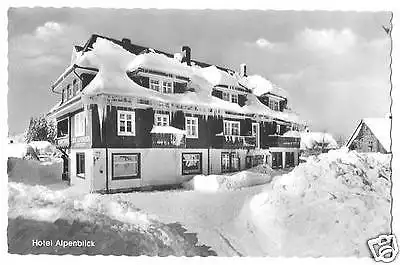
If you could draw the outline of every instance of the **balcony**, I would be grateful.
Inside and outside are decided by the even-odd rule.
[[[69,148],[70,146],[69,139],[68,135],[66,136],[57,138],[55,143],[57,147],[62,148]]]
[[[265,147],[272,147],[291,148],[300,148],[300,138],[292,137],[287,137],[279,135],[269,135],[271,136],[267,136],[266,139]]]
[[[217,135],[216,137],[216,141],[214,145],[215,148],[232,149],[254,149],[256,145],[256,140],[255,136],[248,136],[228,135]]]
[[[186,146],[186,139],[185,135],[180,134],[168,133],[152,133],[152,147],[157,148],[185,148]]]

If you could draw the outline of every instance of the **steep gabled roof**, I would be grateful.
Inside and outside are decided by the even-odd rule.
[[[387,118],[363,118],[359,123],[346,145],[348,147],[350,146],[359,133],[363,124],[364,124],[370,129],[372,133],[383,147],[384,147],[387,152],[391,152],[391,139],[390,135],[391,127],[391,119]]]

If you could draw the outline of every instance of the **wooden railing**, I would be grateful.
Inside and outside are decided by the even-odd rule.
[[[292,137],[288,137],[277,135],[266,136],[266,141],[264,144],[264,148],[273,147],[293,148],[300,148],[300,138]]]
[[[254,149],[256,145],[256,140],[255,136],[247,136],[227,135],[218,135],[217,137],[216,135],[217,142],[216,140],[214,148],[233,149]]]
[[[171,133],[152,133],[152,147],[159,148],[185,148],[186,146],[186,139],[185,135],[179,135]]]

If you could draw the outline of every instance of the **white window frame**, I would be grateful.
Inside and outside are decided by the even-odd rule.
[[[185,117],[186,139],[187,138],[198,138],[198,118],[196,117]]]
[[[121,110],[117,110],[117,132],[118,136],[135,136],[135,111],[129,111]],[[129,120],[131,123],[131,131],[127,131],[127,124]],[[125,131],[121,131],[121,122],[125,122],[124,125]],[[128,115],[132,115],[130,117],[132,118],[128,119]],[[121,116],[122,114],[122,118]]]
[[[222,100],[229,101],[230,101],[230,93],[225,91],[222,91]]]
[[[279,124],[277,124],[276,129],[276,134],[279,135],[280,135],[281,129],[281,125]]]
[[[168,114],[155,113],[154,116],[154,125],[159,126],[170,126],[170,121],[169,117],[170,118]],[[165,120],[163,119],[166,119],[166,123],[164,123]]]
[[[149,83],[149,88],[156,91],[160,92],[161,85],[160,82],[162,82],[158,79],[154,78],[150,78]]]
[[[239,136],[240,134],[240,123],[241,122],[237,121],[224,120],[223,123],[223,127],[224,135],[228,135]],[[233,134],[233,124],[237,124],[238,132],[238,134]]]
[[[235,93],[231,94],[230,95],[230,101],[233,103],[237,103],[238,104],[239,95]]]
[[[269,98],[269,105],[271,109],[275,111],[279,111],[280,109],[280,105],[279,107],[280,103],[279,100],[273,99],[274,98]]]
[[[162,80],[162,93],[168,94],[172,94],[173,92],[173,82],[171,81],[166,80]]]
[[[75,125],[74,129],[75,135],[76,137],[85,136],[86,134],[86,116],[84,111],[78,113],[76,113],[74,117],[74,125]]]

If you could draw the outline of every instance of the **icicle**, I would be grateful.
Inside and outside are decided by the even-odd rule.
[[[107,114],[107,104],[106,99],[105,97],[101,97],[97,102],[98,114],[98,120],[100,127],[100,137],[101,141],[103,141],[102,136],[102,132],[103,124],[106,118]]]

